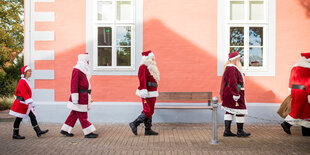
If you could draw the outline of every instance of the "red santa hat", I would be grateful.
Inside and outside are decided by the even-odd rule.
[[[26,71],[31,69],[31,67],[27,65],[25,65],[25,66],[21,68],[21,77],[24,78],[24,74]]]
[[[236,51],[233,52],[229,53],[229,60],[231,61],[236,59],[242,56]]]
[[[142,56],[150,58],[156,57],[155,56],[151,50],[146,51],[142,52]]]

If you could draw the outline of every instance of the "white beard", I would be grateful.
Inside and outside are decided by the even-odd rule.
[[[154,61],[150,58],[146,57],[143,57],[141,61],[141,65],[144,64],[146,65],[150,73],[157,82],[158,83],[160,79],[159,75],[160,75],[159,71],[156,65],[156,61]]]
[[[88,65],[87,62],[80,61],[79,60],[74,68],[78,69],[86,75],[88,80],[90,80],[91,76],[90,67],[89,63]]]
[[[242,65],[240,61],[238,61],[237,60],[236,65],[241,72],[242,70]]]

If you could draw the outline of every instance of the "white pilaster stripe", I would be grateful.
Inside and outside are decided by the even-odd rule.
[[[49,51],[45,50],[47,51],[37,51],[33,52],[35,53],[35,60],[52,60],[56,59],[54,57],[55,54],[54,50],[47,50]]]
[[[33,36],[35,41],[53,41],[54,39],[54,31],[35,31]]]
[[[49,79],[53,80],[54,78],[54,70],[34,70],[32,76],[33,79]]]
[[[36,103],[36,101],[45,102],[54,102],[55,94],[55,90],[53,89],[33,89],[33,98]]]
[[[35,22],[54,22],[55,20],[55,13],[53,12],[35,12],[34,19]]]
[[[55,0],[35,0],[35,2],[55,2]]]

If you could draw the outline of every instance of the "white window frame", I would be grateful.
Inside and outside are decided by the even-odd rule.
[[[230,50],[230,27],[244,27],[244,63],[243,72],[248,76],[275,76],[275,7],[275,0],[219,0],[218,3],[218,63],[217,61],[218,67],[217,72],[219,77],[223,75],[224,69],[224,64],[228,59],[228,54]],[[263,67],[253,67],[249,66],[249,27],[263,27]],[[249,20],[249,1],[264,1],[264,20],[256,21],[258,20],[253,21]],[[244,20],[239,21],[234,19],[234,21],[230,20],[230,1],[244,1],[244,8],[245,12],[244,16]]]
[[[94,12],[95,22],[93,32],[94,30],[94,36],[93,34],[94,39],[93,48],[94,52],[93,57],[93,69],[96,70],[134,70],[135,68],[135,0],[96,0],[94,5],[95,7]],[[130,26],[131,28],[131,59],[131,65],[129,66],[117,66],[117,55],[116,34],[116,27],[118,27],[119,26]],[[111,27],[112,29],[112,58],[111,56],[112,65],[110,66],[98,66],[98,47],[100,47],[98,44],[98,27]],[[116,10],[117,5],[116,3],[121,1],[131,1],[131,5],[132,9],[131,13],[132,21],[118,21],[116,20],[117,8]],[[106,1],[111,1],[112,3],[112,7],[113,13],[112,13],[114,20],[110,21],[98,21],[98,15],[97,11],[98,5],[97,7],[98,2],[103,2]]]

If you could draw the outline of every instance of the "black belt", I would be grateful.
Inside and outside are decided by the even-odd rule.
[[[80,93],[86,93],[91,94],[91,90],[81,89],[77,92]]]
[[[157,83],[151,82],[147,82],[147,86],[151,86],[157,88],[158,87]]]
[[[292,89],[297,89],[306,90],[306,89],[305,85],[298,85],[292,84]]]
[[[23,97],[17,96],[16,95],[16,99],[20,101],[25,101]]]

